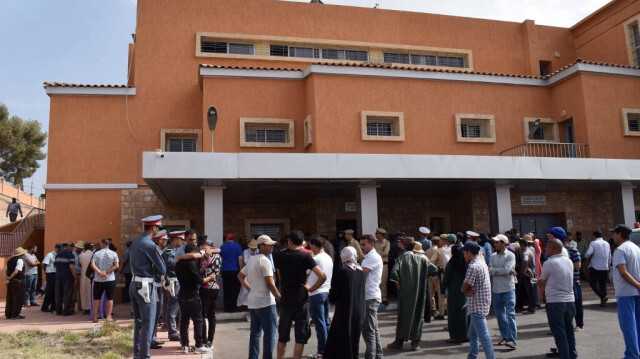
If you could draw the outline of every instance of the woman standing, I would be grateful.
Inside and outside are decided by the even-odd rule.
[[[330,328],[323,358],[328,359],[353,359],[358,358],[358,351],[365,306],[364,293],[365,275],[362,269],[357,263],[357,254],[353,247],[347,246],[342,249],[340,255],[343,266],[333,275],[329,297],[330,301],[336,305],[334,316]]]
[[[444,273],[444,278],[441,287],[441,291],[447,293],[448,325],[448,329],[450,338],[446,342],[453,343],[462,343],[468,341],[468,320],[466,308],[462,308],[466,303],[466,297],[460,290],[466,274],[466,268],[465,261],[462,255],[460,244],[455,244],[451,250],[451,258],[446,267]]]

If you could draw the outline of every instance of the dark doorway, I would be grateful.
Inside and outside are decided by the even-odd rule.
[[[535,232],[538,239],[546,239],[546,235],[552,227],[560,225],[564,227],[564,225],[557,223],[557,216],[554,214],[528,214],[524,215],[512,215],[513,226],[520,235],[521,236],[530,232]]]
[[[336,220],[336,238],[342,238],[344,235],[344,231],[348,229],[351,229],[355,231],[354,234],[354,238],[357,238],[358,233],[356,233],[357,231],[357,220],[350,220],[346,219],[348,220]]]
[[[575,137],[573,119],[568,120],[563,122],[564,126],[564,132],[566,145],[566,156],[570,158],[576,158],[576,148],[574,144],[575,142]]]

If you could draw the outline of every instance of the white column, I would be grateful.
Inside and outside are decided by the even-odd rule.
[[[512,215],[510,193],[511,186],[505,185],[496,185],[496,204],[498,223],[498,229],[501,234],[513,227]]]
[[[359,216],[358,235],[367,234],[373,234],[378,226],[377,186],[360,186],[358,193],[358,204],[357,202]]]
[[[225,187],[204,187],[204,231],[207,236],[214,241],[216,247],[219,248],[223,243],[223,191]]]
[[[621,193],[622,209],[623,213],[624,223],[632,229],[635,221],[635,208],[633,190],[636,187],[629,183],[625,182],[621,184]]]

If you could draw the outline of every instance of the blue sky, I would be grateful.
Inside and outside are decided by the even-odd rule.
[[[41,84],[46,81],[103,84],[124,84],[126,80],[128,46],[135,28],[136,0],[0,0],[0,42],[3,51],[0,60],[0,102],[6,104],[11,115],[39,121],[48,132],[49,100]],[[539,24],[569,27],[608,2],[608,0],[489,0],[480,2],[476,0],[452,0],[441,2],[418,0],[324,0],[325,4],[334,4],[372,7],[379,3],[379,8],[486,18],[520,22],[526,19],[533,19]],[[46,179],[46,161],[42,161],[41,167],[32,178],[24,181],[27,191],[33,179],[34,194],[40,194]],[[309,0],[288,0],[306,2]]]

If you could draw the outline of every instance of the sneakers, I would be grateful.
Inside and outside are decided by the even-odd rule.
[[[182,346],[180,351],[184,354],[188,354],[190,350],[191,349],[187,346]]]
[[[508,340],[504,338],[499,342],[497,344],[498,346],[505,345],[505,344],[507,341]]]
[[[516,343],[515,343],[512,341],[507,341],[503,344],[507,347],[512,350],[515,350],[516,348]]]
[[[205,343],[205,346],[208,348],[213,349],[214,347],[213,342],[209,341]]]
[[[602,298],[601,297],[600,306],[601,307],[605,307],[608,300],[608,297],[606,296]]]
[[[180,341],[180,336],[178,335],[173,335],[168,337],[169,341]]]
[[[574,332],[582,332],[583,330],[583,328],[578,326],[576,326],[574,330]]]
[[[211,349],[206,347],[207,346],[202,346],[198,348],[195,348],[195,350],[193,350],[193,352],[199,354],[210,353],[211,351]]]
[[[323,355],[321,354],[313,354],[308,356],[308,359],[322,359],[323,357]]]

